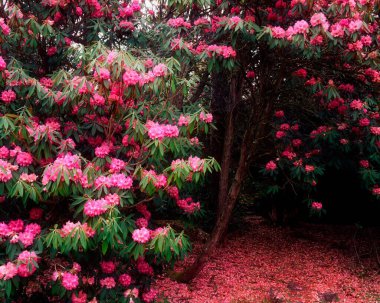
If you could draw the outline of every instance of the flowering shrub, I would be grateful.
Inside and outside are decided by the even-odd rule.
[[[11,1],[1,9],[1,17],[0,96],[0,194],[1,202],[0,245],[4,252],[0,260],[0,301],[30,295],[30,289],[37,285],[37,291],[78,302],[152,302],[157,296],[157,291],[149,287],[151,280],[164,265],[184,256],[190,247],[187,237],[168,226],[156,226],[152,216],[155,208],[164,206],[179,214],[191,215],[200,209],[201,203],[191,196],[192,188],[203,183],[206,174],[218,169],[218,165],[213,158],[201,158],[203,147],[196,136],[208,131],[213,117],[201,104],[191,104],[181,109],[171,101],[178,90],[188,91],[194,84],[193,80],[181,80],[181,64],[171,56],[158,57],[153,50],[131,50],[145,33],[136,29],[135,25],[142,20],[141,7],[137,1],[121,3],[117,1],[58,1],[42,0],[31,5],[23,1]],[[184,21],[172,19],[167,24],[175,27],[188,26]],[[229,50],[222,47],[207,51],[225,56]]]
[[[268,161],[262,171],[266,175],[271,176],[274,182],[268,189],[271,194],[276,193],[284,184],[303,191],[308,196],[306,200],[312,210],[318,212],[323,209],[323,202],[316,202],[313,198],[313,194],[318,188],[318,179],[331,167],[339,167],[344,158],[350,159],[361,178],[363,187],[367,189],[376,199],[380,198],[378,187],[380,180],[379,170],[380,160],[378,155],[379,143],[378,137],[379,121],[379,109],[376,101],[378,97],[374,91],[372,95],[367,88],[368,94],[363,101],[359,99],[361,90],[372,82],[366,83],[354,82],[355,85],[346,83],[336,84],[330,79],[326,84],[320,79],[314,83],[310,84],[312,77],[308,80],[306,74],[306,70],[298,70],[293,74],[310,92],[310,97],[316,99],[316,105],[311,119],[324,124],[311,125],[309,121],[289,119],[281,109],[274,114],[274,135],[277,157]]]

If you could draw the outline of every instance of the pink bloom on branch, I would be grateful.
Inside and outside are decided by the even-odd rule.
[[[329,28],[329,23],[326,18],[326,16],[322,13],[316,13],[311,17],[310,22],[312,26],[316,26],[321,25],[324,29],[326,32]]]
[[[187,213],[191,214],[200,209],[200,203],[198,202],[194,202],[192,198],[190,197],[188,197],[188,198],[180,200],[177,200],[177,205]]]
[[[148,134],[149,138],[153,140],[156,139],[161,140],[165,138],[169,138],[178,137],[179,135],[179,130],[177,126],[176,125],[164,124],[160,124],[152,121],[148,121],[145,126],[148,130]]]
[[[354,110],[361,110],[363,108],[364,104],[361,100],[353,100],[350,104],[350,108]]]
[[[28,277],[32,275],[36,270],[37,269],[35,265],[34,266],[34,262],[37,263],[38,259],[38,258],[35,252],[24,251],[19,254],[19,255],[17,259],[18,266],[17,270],[20,277]]]
[[[274,27],[270,27],[271,32],[273,37],[279,39],[285,38],[286,34],[285,30],[281,27],[276,26]]]
[[[89,200],[85,203],[84,208],[84,214],[89,217],[99,216],[100,215],[106,212],[108,208],[108,204],[106,200],[104,199],[100,199],[98,200]]]
[[[131,284],[132,280],[131,276],[127,274],[121,274],[118,279],[118,281],[122,286],[127,287]]]
[[[149,303],[153,302],[157,296],[158,295],[158,291],[153,289],[150,289],[148,292],[144,293],[143,293],[142,297],[144,301],[144,302]]]
[[[211,123],[213,120],[213,115],[210,113],[205,114],[204,112],[201,112],[199,117],[201,121],[203,121],[207,123]]]
[[[191,24],[185,21],[184,20],[182,17],[178,17],[180,18],[175,18],[169,19],[167,23],[168,25],[169,26],[175,28],[183,27],[187,28],[191,28]]]
[[[1,93],[1,100],[6,103],[10,103],[16,100],[16,95],[14,91],[10,90],[6,90]]]
[[[104,261],[100,262],[100,264],[101,268],[104,273],[109,274],[113,273],[116,269],[116,265],[115,262],[111,261]]]
[[[249,79],[254,79],[256,75],[254,71],[249,71],[246,73],[246,77]]]
[[[56,54],[57,52],[57,47],[53,46],[51,48],[50,46],[47,50],[47,54],[48,56],[52,56]]]
[[[201,171],[203,169],[204,161],[205,160],[201,159],[200,158],[195,156],[195,157],[190,156],[188,159],[188,161],[189,165],[194,172]]]
[[[375,186],[372,190],[372,194],[378,196],[380,196],[380,187],[377,186],[379,185],[375,185]]]
[[[149,230],[147,228],[143,227],[144,228],[134,230],[132,234],[132,238],[135,242],[143,244],[143,243],[147,243],[150,239],[151,235]]]
[[[277,118],[283,118],[285,116],[284,111],[280,110],[279,110],[275,112],[274,116]]]
[[[7,65],[2,56],[0,56],[0,71],[1,71],[5,70]]]
[[[360,160],[359,163],[360,166],[364,168],[369,168],[369,161],[367,160]]]
[[[373,135],[380,136],[380,127],[372,127],[371,126],[370,131]]]
[[[17,267],[14,263],[10,262],[8,262],[5,264],[0,266],[0,280],[7,280],[11,279],[17,275]]]
[[[105,143],[104,143],[99,147],[95,148],[95,155],[99,158],[104,158],[109,155],[110,151],[110,147],[109,144]]]
[[[135,223],[138,228],[143,228],[143,227],[147,228],[148,226],[148,220],[147,222],[146,218],[140,218],[138,219],[137,219]]]
[[[305,170],[307,173],[312,172],[316,169],[315,168],[313,165],[305,165]]]
[[[185,126],[189,125],[191,117],[190,119],[190,116],[185,116],[181,114],[179,119],[178,122],[178,126]]]
[[[307,76],[307,71],[305,69],[301,68],[302,69],[299,69],[293,73],[294,75],[302,78],[306,78]]]
[[[277,131],[275,135],[276,138],[279,139],[284,138],[282,137],[286,136],[286,132],[284,131]]]
[[[123,81],[126,86],[133,86],[137,84],[138,84],[141,79],[141,78],[140,74],[135,71],[131,69],[128,69],[123,75]]]
[[[363,118],[359,120],[359,124],[361,127],[365,127],[370,125],[370,120],[367,118]]]
[[[312,202],[311,207],[316,210],[321,210],[323,206],[322,203],[318,202]]]
[[[308,22],[304,20],[300,20],[295,23],[293,27],[295,33],[298,34],[306,34],[309,30],[309,26]]]
[[[266,164],[265,169],[268,171],[273,171],[277,169],[277,164],[272,160],[270,161]]]
[[[166,75],[167,73],[167,66],[164,64],[159,64],[155,66],[154,65],[153,72],[154,76],[157,77],[162,77]]]
[[[68,290],[73,290],[77,288],[79,284],[79,279],[77,275],[69,273],[70,272],[66,272],[62,274],[62,280],[61,282],[63,287]]]
[[[71,299],[72,303],[87,303],[87,294],[85,292],[81,291],[80,290],[78,294],[74,293],[72,293]]]

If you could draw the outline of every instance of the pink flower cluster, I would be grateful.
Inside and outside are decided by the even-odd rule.
[[[118,279],[118,281],[123,287],[127,287],[131,284],[132,280],[131,276],[127,274],[121,274]]]
[[[0,56],[0,71],[2,71],[6,69],[7,65],[2,56]]]
[[[17,220],[11,220],[8,224],[4,223],[5,222],[0,223],[0,238],[9,238],[10,243],[15,244],[19,242],[23,244],[24,247],[28,247],[32,245],[36,236],[40,234],[41,230],[40,224],[33,223],[29,224],[24,227],[24,222],[19,219]]]
[[[196,172],[203,171],[204,165],[205,160],[195,156],[190,156],[188,159],[188,163],[193,172]]]
[[[153,170],[143,170],[142,174],[142,178],[147,178],[149,182],[152,182],[155,187],[158,188],[162,188],[166,186],[167,184],[167,177],[163,174],[158,174]]]
[[[226,59],[232,57],[232,58],[236,57],[236,52],[232,47],[228,46],[223,46],[225,45],[220,46],[216,45],[209,45],[205,50],[207,53],[209,57],[215,56],[220,56]]]
[[[134,86],[138,84],[142,86],[149,83],[153,83],[157,77],[164,77],[167,73],[168,70],[166,65],[164,64],[159,64],[155,66],[154,66],[152,71],[149,71],[145,74],[141,73],[141,74],[136,71],[132,69],[128,68],[123,75],[123,81],[126,86]]]
[[[115,287],[116,285],[115,279],[112,277],[107,277],[102,279],[101,278],[100,283],[101,287],[108,288],[106,289],[111,289]]]
[[[38,259],[38,258],[35,252],[24,251],[19,254],[19,255],[16,261],[17,265],[17,272],[18,276],[23,277],[27,277],[31,276],[35,272],[37,268],[36,269],[35,263],[37,263]]]
[[[79,285],[79,277],[75,274],[73,274],[69,272],[64,272],[62,275],[62,279],[61,281],[62,285],[65,289],[70,291],[76,289]]]
[[[0,18],[0,27],[2,31],[3,34],[7,36],[9,35],[11,30],[10,30],[9,26],[5,23],[4,18]]]
[[[201,121],[203,121],[207,123],[211,123],[213,120],[213,115],[210,113],[205,114],[204,112],[201,112],[199,117]]]
[[[170,197],[175,200],[178,207],[179,207],[187,213],[190,214],[194,212],[199,210],[201,206],[199,202],[194,202],[192,198],[191,197],[184,199],[180,199],[179,192],[178,188],[174,186],[171,186],[167,188],[167,192]],[[173,169],[173,165],[172,163],[172,167]]]
[[[277,169],[277,164],[272,160],[270,161],[266,164],[265,169],[268,171],[273,171]]]
[[[319,210],[321,210],[323,206],[322,203],[313,201],[311,205],[312,209]]]
[[[190,214],[195,212],[196,211],[200,210],[200,203],[198,202],[194,202],[192,198],[190,197],[189,197],[185,199],[178,199],[176,202],[179,208],[180,207],[185,213],[189,213]]]
[[[191,28],[191,24],[185,21],[184,20],[182,17],[178,17],[180,18],[175,18],[169,19],[167,23],[168,25],[169,26],[175,28],[183,27],[187,28]]]
[[[20,176],[20,180],[28,183],[32,183],[36,181],[37,180],[37,176],[36,174],[32,174],[22,173]]]
[[[133,183],[133,181],[131,177],[127,176],[122,173],[119,173],[115,174],[111,174],[107,176],[102,175],[95,179],[95,188],[100,188],[98,187],[104,186],[108,188],[115,187],[117,188],[126,190],[131,188]]]
[[[158,291],[154,289],[151,288],[148,292],[143,293],[142,297],[145,302],[149,303],[153,302],[156,298],[158,294]]]
[[[1,93],[1,97],[0,97],[2,101],[6,103],[10,103],[16,100],[16,93],[12,90],[6,90]]]
[[[10,163],[1,159],[0,160],[0,182],[6,183],[7,182],[11,179],[12,179],[12,171],[16,171],[18,168],[18,166],[17,165],[13,165]]]
[[[104,158],[109,155],[110,151],[111,151],[111,147],[109,143],[105,142],[100,146],[95,148],[95,153],[96,157],[100,158]]]
[[[59,231],[60,234],[62,238],[69,236],[74,237],[80,229],[84,232],[87,237],[93,237],[95,234],[95,230],[92,229],[87,223],[83,223],[83,224],[79,222],[74,223],[70,221],[69,221],[65,223],[65,224]]]
[[[150,230],[144,227],[143,227],[139,229],[135,229],[132,233],[132,237],[133,241],[137,242],[138,243],[147,243],[150,239]]]
[[[104,198],[96,200],[89,200],[85,203],[84,208],[84,214],[89,217],[99,216],[107,211],[109,207],[115,206],[120,204],[120,197],[116,194],[109,194],[104,197]]]
[[[80,181],[82,177],[81,165],[81,161],[79,156],[68,153],[63,155],[58,156],[55,161],[46,168],[43,174],[42,183],[44,186],[49,182],[53,182],[57,181],[58,175],[61,174],[61,182],[64,181],[64,174],[68,175],[69,180],[76,182]]]
[[[145,274],[151,276],[154,274],[154,270],[153,269],[149,264],[149,263],[144,260],[144,258],[140,257],[137,261],[137,269],[140,273]]]
[[[17,271],[17,267],[14,263],[10,262],[7,262],[7,263],[0,266],[0,280],[7,280],[11,279],[17,275],[18,269]]]
[[[187,116],[185,116],[181,114],[179,119],[178,122],[178,126],[188,126],[190,122],[191,118],[192,117],[185,115]]]
[[[103,272],[107,274],[109,274],[113,273],[116,269],[116,263],[112,261],[101,261],[100,264],[100,266]]]
[[[165,138],[174,138],[179,136],[179,130],[177,126],[176,125],[164,124],[160,124],[156,122],[149,120],[145,125],[148,131],[148,135],[150,139],[154,140],[156,139],[161,140]]]

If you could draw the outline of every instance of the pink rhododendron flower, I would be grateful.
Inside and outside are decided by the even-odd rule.
[[[76,289],[79,285],[79,279],[77,275],[69,273],[70,272],[64,272],[62,275],[62,280],[61,282],[63,287],[67,290],[72,290]]]
[[[147,228],[148,226],[148,220],[147,222],[146,218],[140,218],[138,219],[137,219],[135,223],[138,228],[143,228],[143,227]]]
[[[370,129],[371,133],[377,136],[380,136],[380,127],[371,127]]]
[[[118,279],[118,281],[123,287],[127,287],[131,284],[132,280],[131,276],[127,274],[121,274]]]
[[[87,303],[87,294],[85,292],[81,291],[80,290],[78,294],[77,294],[74,292],[72,293],[71,298],[72,303]]]
[[[277,164],[272,160],[270,161],[266,164],[265,169],[268,171],[273,171],[277,169]]]
[[[213,117],[211,113],[204,114],[206,113],[202,112],[201,112],[199,117],[201,121],[203,121],[207,123],[211,123],[213,121]]]
[[[101,263],[100,261],[100,266],[103,272],[107,274],[111,274],[112,273],[116,270],[116,266],[115,262],[111,261],[102,261]]]
[[[167,71],[167,66],[164,64],[159,64],[153,67],[153,73],[155,77],[162,77],[166,75]]]
[[[322,203],[318,202],[312,202],[311,207],[316,210],[321,210],[323,206]]]
[[[0,56],[0,71],[1,71],[5,70],[7,65],[2,56]]]
[[[143,227],[144,228],[134,230],[132,234],[132,238],[135,242],[140,243],[147,243],[150,239],[150,232],[147,228]]]
[[[17,263],[18,265],[17,270],[17,274],[21,277],[28,277],[32,275],[36,270],[38,268],[33,264],[38,262],[38,258],[35,252],[24,251],[22,252],[21,252],[17,258]]]
[[[169,138],[178,137],[179,135],[179,130],[177,126],[176,125],[162,124],[157,123],[152,121],[148,121],[145,126],[148,130],[148,134],[149,138],[153,140],[156,139],[161,140],[165,138]]]
[[[14,263],[10,262],[7,262],[7,263],[0,266],[0,280],[7,280],[11,279],[16,276],[18,272],[17,267]]]
[[[254,71],[249,71],[246,73],[246,77],[249,79],[254,79],[256,75]]]
[[[86,216],[91,217],[98,216],[106,212],[108,208],[108,202],[104,199],[100,199],[96,200],[89,200],[84,204],[84,208],[83,211]]]
[[[108,288],[106,289],[111,289],[115,287],[116,285],[116,283],[113,277],[106,277],[108,278],[101,279],[100,282],[101,287]]]
[[[141,76],[135,71],[131,69],[128,69],[123,75],[123,81],[126,86],[132,86],[138,84],[141,79]]]
[[[187,126],[190,122],[191,117],[189,116],[185,116],[181,114],[181,115],[178,121],[178,126]]]
[[[6,103],[10,103],[16,100],[16,93],[12,90],[6,90],[1,93],[1,100]]]

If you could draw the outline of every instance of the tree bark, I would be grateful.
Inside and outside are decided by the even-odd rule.
[[[218,206],[216,222],[213,230],[208,241],[195,262],[191,266],[181,273],[172,274],[172,278],[180,282],[188,282],[195,278],[202,269],[204,265],[221,240],[227,229],[230,218],[238,197],[247,166],[247,160],[250,152],[249,148],[251,145],[253,132],[253,128],[249,128],[244,135],[240,152],[239,163],[231,185],[229,185],[229,180],[231,164],[232,150],[234,142],[235,129],[234,124],[234,109],[241,100],[242,94],[242,79],[232,78],[230,88],[230,96],[229,100],[225,134],[224,138],[223,153],[219,185]]]

